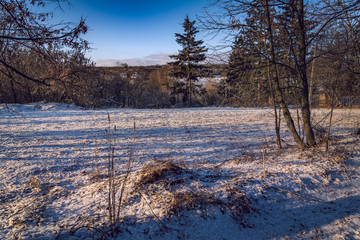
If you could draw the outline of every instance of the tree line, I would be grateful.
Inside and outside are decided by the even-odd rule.
[[[87,41],[82,38],[88,28],[82,18],[77,24],[70,23],[50,24],[53,13],[40,11],[51,4],[56,9],[68,1],[14,0],[0,0],[0,102],[5,103],[23,103],[41,101],[73,103],[87,107],[110,107],[153,108],[205,106],[221,105],[230,106],[273,106],[279,149],[280,145],[279,127],[282,116],[300,148],[316,145],[311,120],[311,107],[317,106],[342,107],[350,107],[360,104],[360,17],[360,1],[346,0],[319,0],[315,1],[293,0],[216,0],[197,21],[191,20],[186,16],[183,24],[184,32],[175,34],[175,40],[180,46],[178,53],[170,56],[172,61],[163,66],[135,67],[124,65],[111,68],[97,67],[85,56],[89,48]],[[204,45],[204,41],[196,38],[199,30],[212,34],[225,34],[232,47],[224,64],[211,64],[206,62],[208,49]],[[291,116],[291,107],[296,108],[296,116]],[[203,79],[211,79],[204,84]]]

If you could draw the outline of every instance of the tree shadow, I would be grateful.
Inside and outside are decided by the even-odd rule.
[[[333,223],[338,220],[342,220],[347,217],[360,213],[360,196],[356,195],[329,201],[317,203],[310,203],[298,201],[283,202],[278,199],[265,206],[256,217],[252,216],[251,217],[257,227],[258,235],[271,236],[271,239],[277,239],[285,237],[290,238],[300,238],[304,234]],[[293,208],[292,205],[297,203],[304,206]]]

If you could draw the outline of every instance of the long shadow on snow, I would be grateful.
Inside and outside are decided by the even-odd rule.
[[[194,127],[162,128],[140,128],[136,129],[136,151],[144,152],[148,152],[148,158],[161,158],[167,154],[152,153],[151,150],[157,150],[162,148],[167,152],[180,157],[202,156],[205,158],[212,157],[220,152],[226,153],[227,151],[243,149],[257,151],[261,144],[258,140],[254,142],[253,138],[263,139],[263,135],[257,129],[265,125],[258,125],[251,128],[240,126],[235,129],[224,129],[220,126],[216,127],[198,126]],[[107,141],[108,137],[103,129],[90,129],[88,130],[56,130],[37,132],[31,131],[23,133],[19,136],[18,134],[9,134],[8,138],[20,139],[21,141],[18,146],[7,147],[7,150],[16,153],[23,149],[22,143],[30,143],[32,144],[24,146],[27,148],[33,148],[40,152],[56,151],[57,152],[68,152],[67,149],[72,148],[74,152],[81,151],[80,149],[91,151],[90,147],[95,149],[94,137],[99,141],[97,147],[104,150],[107,146]],[[127,149],[132,138],[133,138],[132,129],[120,129],[111,136],[116,141],[115,148],[119,150]],[[17,160],[17,158],[8,157],[6,158],[0,158],[0,160]],[[266,132],[267,137],[273,134]],[[38,142],[32,143],[36,140],[41,140]],[[87,143],[82,143],[85,139]],[[65,140],[64,144],[60,143]],[[73,141],[69,143],[65,141]]]
[[[360,196],[356,195],[331,201],[308,205],[296,208],[285,209],[278,206],[274,203],[269,212],[267,218],[267,224],[273,225],[271,235],[274,238],[282,237],[289,237],[297,235],[304,231],[308,232],[315,229],[320,228],[333,222],[358,213],[360,212]]]
[[[251,213],[244,218],[250,218],[249,224],[254,224],[255,228],[245,228],[241,227],[230,218],[225,222],[217,221],[218,217],[210,218],[204,220],[202,216],[191,215],[191,221],[178,219],[162,220],[170,228],[164,229],[159,221],[153,219],[149,219],[143,224],[134,224],[135,220],[129,221],[133,223],[124,223],[121,228],[121,232],[117,239],[143,239],[155,234],[156,239],[195,239],[196,234],[210,228],[217,224],[217,230],[221,232],[213,236],[209,235],[209,239],[216,239],[220,236],[225,239],[262,239],[295,238],[299,239],[299,235],[304,231],[307,232],[324,226],[341,219],[360,212],[360,196],[356,195],[331,201],[317,203],[289,209],[277,206],[276,201],[266,207],[272,209],[266,216],[262,214],[259,218],[254,218]],[[60,233],[57,237],[69,238],[71,236],[75,239],[86,236],[94,236],[101,237],[102,233],[108,234],[109,228],[104,228],[93,230],[88,230],[84,227],[76,231],[65,231]],[[266,220],[261,220],[260,217],[266,217]],[[192,223],[193,227],[189,228]],[[186,235],[182,234],[186,231]],[[256,223],[259,219],[261,221]]]

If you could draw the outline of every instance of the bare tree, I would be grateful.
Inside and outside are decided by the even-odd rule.
[[[265,39],[264,51],[258,51],[258,54],[266,56],[271,64],[273,73],[271,84],[275,93],[275,98],[281,109],[288,127],[295,141],[300,148],[310,147],[316,145],[315,139],[311,123],[311,115],[309,99],[308,66],[315,57],[311,56],[310,50],[314,48],[314,43],[320,38],[327,37],[325,31],[330,27],[337,23],[340,19],[344,19],[350,13],[356,12],[360,5],[360,1],[354,1],[346,0],[340,1],[322,0],[304,3],[304,0],[258,0],[254,1],[246,0],[216,0],[213,5],[210,5],[209,10],[205,12],[205,16],[200,18],[203,29],[216,34],[226,32],[228,37],[234,37],[245,32],[254,32],[261,39]],[[305,139],[301,138],[299,133],[296,128],[292,117],[288,108],[289,103],[283,90],[286,89],[281,84],[280,80],[279,67],[284,68],[287,72],[287,76],[283,78],[288,80],[284,85],[288,88],[293,88],[297,89],[300,100],[302,120],[302,126],[304,133]],[[265,31],[260,31],[251,24],[250,17],[254,17],[253,13],[257,10],[255,9],[263,9],[266,13],[266,26]],[[287,54],[287,61],[283,61],[279,56]],[[329,7],[335,7],[335,10],[329,11]],[[217,11],[210,11],[213,7]]]
[[[53,16],[53,12],[42,12],[43,9],[48,9],[49,5],[53,4],[54,9],[61,8],[61,3],[69,3],[65,0],[52,0],[48,1],[36,0],[0,0],[0,9],[1,13],[0,20],[0,71],[5,72],[10,71],[13,76],[20,77],[32,82],[48,86],[50,86],[50,81],[53,80],[48,77],[41,77],[28,72],[19,64],[14,63],[11,56],[19,52],[31,52],[40,56],[45,60],[49,62],[58,60],[54,55],[55,51],[49,51],[49,49],[60,49],[65,48],[79,51],[88,49],[88,43],[80,37],[87,32],[87,27],[83,18],[78,24],[63,22],[56,24],[50,24],[49,21]]]

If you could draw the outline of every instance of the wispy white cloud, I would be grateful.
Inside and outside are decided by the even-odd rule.
[[[172,60],[169,57],[170,54],[153,54],[140,58],[120,59],[101,59],[97,61],[96,60],[96,65],[99,66],[118,66],[125,63],[129,65],[130,66],[142,66],[157,65],[161,65],[166,64]]]

